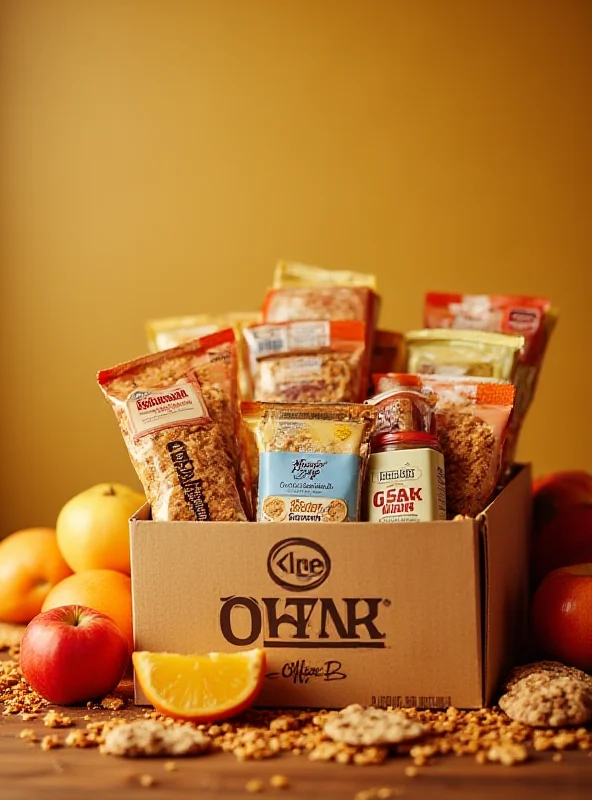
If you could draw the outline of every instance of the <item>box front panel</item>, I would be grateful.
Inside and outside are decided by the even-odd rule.
[[[393,525],[349,524],[276,526],[254,523],[163,523],[132,521],[132,576],[136,649],[189,653],[265,647],[268,657],[267,676],[258,705],[293,707],[339,707],[355,701],[366,705],[476,707],[482,703],[478,538],[474,522]],[[146,702],[139,692],[136,702]]]

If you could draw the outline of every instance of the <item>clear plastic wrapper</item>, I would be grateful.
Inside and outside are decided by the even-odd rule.
[[[157,353],[153,353],[99,372],[97,379],[100,387],[114,409],[130,456],[151,507],[153,519],[162,521],[179,520],[196,520],[245,521],[246,517],[242,502],[250,487],[242,494],[238,477],[240,469],[240,450],[237,437],[239,426],[236,383],[236,361],[234,332],[227,330]]]
[[[359,321],[325,321],[292,322],[253,326],[245,329],[245,339],[248,346],[253,399],[261,401],[275,402],[357,402],[363,399],[363,369],[365,349],[365,324]]]

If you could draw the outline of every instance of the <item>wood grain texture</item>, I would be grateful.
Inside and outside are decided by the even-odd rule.
[[[177,770],[169,773],[164,767],[167,758],[125,759],[100,754],[96,748],[76,749],[63,747],[47,751],[18,737],[24,728],[32,728],[39,737],[55,732],[62,740],[70,729],[52,729],[44,726],[42,713],[36,720],[24,721],[18,716],[0,716],[0,800],[83,800],[87,797],[129,800],[152,798],[189,798],[221,800],[261,796],[267,800],[353,800],[359,790],[388,787],[405,800],[447,800],[454,797],[463,800],[510,800],[514,798],[544,800],[589,800],[592,796],[592,757],[584,751],[567,751],[559,764],[553,761],[551,752],[532,754],[532,761],[509,768],[496,764],[480,766],[470,757],[439,757],[430,766],[419,768],[415,778],[405,776],[405,770],[412,762],[410,758],[396,757],[379,766],[362,767],[309,761],[305,756],[284,756],[263,761],[240,762],[234,756],[221,753],[175,759]],[[82,707],[55,708],[71,717],[77,728],[84,728],[88,722],[109,719],[114,716],[141,717],[146,710],[132,705],[132,680],[126,677],[116,692],[127,702],[120,712]],[[289,788],[273,789],[268,780],[279,773],[289,779]],[[264,784],[262,794],[249,794],[244,787],[252,779],[260,779]],[[147,789],[138,781],[142,775],[151,775],[155,783]]]
[[[102,755],[95,749],[62,748],[45,751],[18,738],[21,730],[30,726],[40,735],[58,733],[61,739],[68,731],[45,728],[41,718],[25,722],[18,717],[1,716],[0,721],[0,783],[2,800],[40,800],[49,796],[66,800],[77,800],[87,795],[132,800],[149,797],[209,798],[217,799],[257,796],[248,794],[245,787],[249,780],[260,779],[265,785],[260,797],[277,800],[329,800],[354,799],[358,790],[388,786],[399,791],[401,797],[434,799],[461,798],[487,800],[534,797],[538,800],[581,800],[592,797],[592,759],[584,752],[565,752],[561,763],[552,762],[552,753],[534,753],[532,761],[519,766],[505,767],[496,764],[480,766],[470,757],[445,757],[434,761],[432,765],[419,769],[416,777],[408,778],[403,770],[412,763],[408,758],[393,758],[381,766],[361,767],[309,762],[305,757],[289,756],[258,762],[240,762],[232,755],[220,754],[174,759],[178,770],[168,773],[164,768],[165,759],[126,759]],[[88,713],[93,720],[109,718],[113,712],[81,709],[64,709],[82,727],[87,723],[81,718]],[[268,780],[275,774],[287,775],[290,786],[285,790],[273,789]],[[146,773],[155,779],[154,786],[143,788],[138,778]],[[124,713],[131,716],[129,707]]]

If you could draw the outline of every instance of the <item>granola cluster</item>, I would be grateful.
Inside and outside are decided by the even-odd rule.
[[[592,678],[579,670],[568,668],[553,662],[543,662],[539,664],[529,665],[521,671],[516,671],[511,677],[507,685],[506,692],[499,700],[500,707],[513,719],[535,727],[550,728],[581,725],[592,722]]]

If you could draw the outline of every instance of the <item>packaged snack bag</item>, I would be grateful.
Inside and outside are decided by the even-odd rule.
[[[227,330],[157,353],[151,354],[100,372],[97,377],[100,387],[114,409],[131,459],[151,506],[154,520],[209,520],[246,521],[238,483],[239,460],[235,341],[233,330]]]
[[[466,328],[520,335],[524,337],[524,344],[520,352],[515,376],[512,381],[516,387],[515,407],[507,437],[504,458],[506,469],[514,460],[519,435],[526,413],[532,402],[546,349],[552,332],[557,321],[557,312],[546,298],[511,295],[479,295],[431,292],[426,295],[424,305],[424,323],[427,328]]]
[[[524,344],[524,337],[474,330],[425,329],[410,332],[405,335],[407,350],[407,371],[414,373],[433,373],[458,376],[489,377],[512,381],[515,377],[521,349]]]
[[[405,361],[404,348],[405,343],[403,334],[397,332],[382,330],[378,329],[375,333],[372,349],[371,358],[371,375],[395,372],[399,372],[403,369]],[[378,390],[373,386],[374,394]]]
[[[344,270],[334,270],[280,260],[275,267],[273,284],[274,288],[281,288],[297,286],[343,286],[366,287],[376,291],[376,277],[370,274]]]
[[[253,431],[259,454],[259,482],[257,520],[267,522],[331,522],[354,521],[360,519],[360,506],[363,472],[376,413],[374,407],[354,404],[299,404],[259,403],[242,403],[243,418],[248,428]]]
[[[271,289],[267,292],[262,309],[263,322],[272,323],[302,320],[358,320],[366,325],[366,348],[363,367],[363,384],[365,393],[368,387],[371,349],[377,320],[380,302],[379,297],[373,290],[359,286],[330,286],[300,286]]]
[[[229,312],[229,313],[213,315],[207,314],[192,315],[154,319],[148,320],[145,325],[148,344],[150,352],[158,352],[213,333],[230,328],[234,330],[236,341],[239,387],[241,398],[249,399],[249,387],[246,345],[244,341],[243,332],[245,327],[260,321],[260,314],[256,312]]]
[[[363,398],[362,373],[365,348],[365,324],[359,321],[306,321],[256,325],[245,329],[244,334],[250,353],[250,371],[252,383],[252,395],[255,400],[271,402],[358,402]]]

